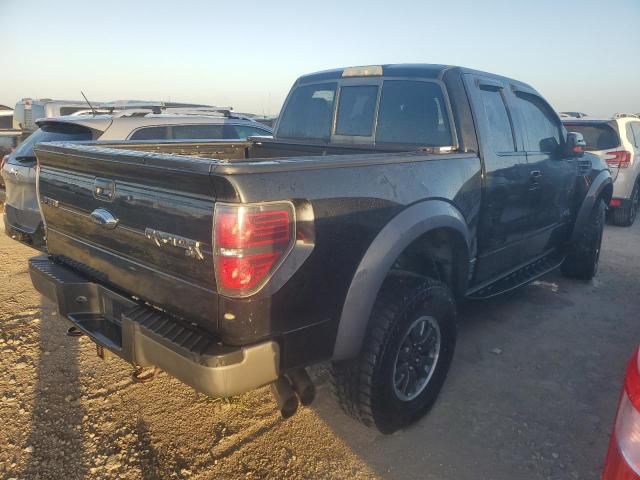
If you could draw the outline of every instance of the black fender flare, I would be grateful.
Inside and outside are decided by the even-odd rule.
[[[591,212],[595,205],[597,199],[600,198],[606,187],[613,184],[613,182],[609,170],[603,170],[598,173],[593,180],[585,196],[578,212],[576,218],[570,238],[570,243],[577,241],[581,233],[587,224]],[[611,198],[605,199],[608,202]]]
[[[380,288],[397,258],[412,242],[430,231],[440,228],[454,229],[464,238],[468,251],[467,259],[471,259],[472,239],[466,222],[460,211],[453,205],[443,200],[436,200],[423,201],[408,207],[391,220],[379,233],[369,247],[356,270],[346,296],[340,317],[332,360],[342,360],[355,357],[360,351],[374,304]]]

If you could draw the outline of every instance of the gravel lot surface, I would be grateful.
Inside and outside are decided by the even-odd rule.
[[[433,412],[409,430],[385,437],[354,423],[339,411],[330,394],[325,366],[313,370],[318,386],[318,400],[289,420],[281,421],[267,388],[224,401],[205,398],[163,373],[148,385],[132,383],[130,366],[117,358],[105,362],[96,357],[94,345],[86,338],[66,337],[67,322],[32,289],[25,260],[36,253],[0,234],[0,479],[151,479],[302,478],[363,479],[369,478],[462,480],[503,479],[597,479],[603,461],[626,361],[640,338],[640,221],[630,230],[607,225],[600,271],[595,281],[587,284],[563,279],[556,273],[500,299],[466,304],[461,308],[459,345],[447,383]]]

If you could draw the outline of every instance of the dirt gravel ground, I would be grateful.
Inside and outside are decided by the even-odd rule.
[[[468,304],[461,307],[459,345],[447,383],[433,411],[413,428],[384,437],[351,421],[339,411],[330,394],[325,367],[313,369],[318,388],[318,401],[287,421],[280,419],[267,388],[224,401],[205,398],[163,373],[150,384],[137,384],[131,381],[131,367],[117,358],[105,362],[96,357],[94,345],[86,338],[66,337],[67,323],[32,289],[25,260],[36,253],[0,234],[0,479],[229,479],[233,478],[342,479],[374,478],[460,480],[497,479],[597,479],[602,466],[625,364],[636,344],[640,343],[640,222],[630,229],[607,226],[600,271],[595,281],[587,284],[564,279],[554,272],[534,284],[499,299]]]

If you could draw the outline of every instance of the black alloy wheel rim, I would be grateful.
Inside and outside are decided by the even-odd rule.
[[[441,335],[440,328],[435,318],[428,316],[421,316],[412,323],[404,335],[397,353],[393,370],[393,384],[394,392],[398,399],[405,402],[412,401],[424,391],[433,375],[440,355],[441,343]]]

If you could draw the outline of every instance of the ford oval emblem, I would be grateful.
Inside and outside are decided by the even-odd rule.
[[[98,208],[91,213],[91,218],[93,222],[107,229],[114,229],[118,225],[119,221],[116,217],[107,210],[103,208]]]

